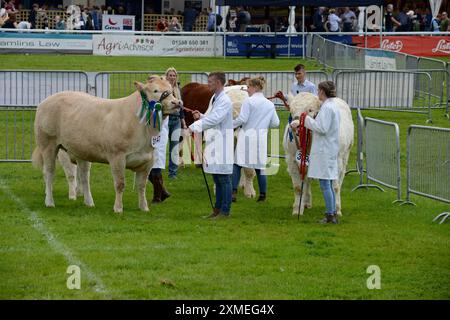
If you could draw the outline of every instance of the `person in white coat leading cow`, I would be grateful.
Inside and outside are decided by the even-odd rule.
[[[233,171],[233,113],[232,103],[228,95],[224,93],[225,75],[223,72],[214,72],[209,74],[208,79],[208,86],[214,93],[212,100],[212,106],[210,110],[206,115],[202,114],[198,111],[193,111],[193,116],[196,121],[188,127],[191,132],[198,133],[205,132],[205,147],[203,159],[203,167],[205,172],[213,175],[214,182],[216,186],[216,200],[213,212],[207,217],[212,218],[217,218],[228,217],[230,214],[232,190],[231,175]]]
[[[310,155],[310,165],[308,169],[308,177],[311,178],[319,179],[320,187],[324,197],[326,208],[326,215],[322,222],[325,223],[338,223],[336,212],[336,204],[335,195],[331,181],[338,179],[339,128],[340,122],[340,115],[338,107],[332,98],[336,97],[336,91],[334,83],[331,81],[320,82],[318,89],[318,96],[322,103],[320,110],[315,118],[308,115],[305,120],[305,127],[312,130],[313,134]]]
[[[239,116],[233,122],[233,128],[242,127],[238,134],[235,152],[235,162],[233,170],[233,191],[232,198],[234,203],[236,201],[237,191],[240,179],[242,167],[255,169],[258,181],[260,195],[257,201],[265,201],[267,190],[267,177],[264,172],[267,162],[267,144],[268,128],[275,128],[279,126],[280,122],[276,112],[274,104],[263,95],[262,91],[264,87],[265,81],[263,77],[256,77],[248,80],[247,84],[249,97],[243,101]]]

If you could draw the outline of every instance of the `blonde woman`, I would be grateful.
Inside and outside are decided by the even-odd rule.
[[[243,127],[238,133],[237,144],[235,151],[235,163],[233,167],[233,186],[232,201],[236,201],[237,190],[240,178],[241,171],[241,167],[252,168],[256,171],[260,193],[258,201],[264,201],[266,197],[267,187],[267,178],[264,172],[267,162],[267,143],[268,129],[278,127],[280,122],[276,112],[274,104],[263,95],[262,91],[266,82],[263,77],[257,77],[248,80],[247,84],[249,97],[244,101],[239,115],[233,122],[233,128]]]
[[[178,114],[170,115],[168,124],[169,132],[169,174],[169,179],[176,179],[177,175],[179,160],[178,151],[181,129],[187,129],[183,110],[181,109]],[[181,100],[181,95],[180,91],[179,84],[178,74],[175,68],[171,67],[166,70],[165,76],[172,86],[174,95],[177,99]]]

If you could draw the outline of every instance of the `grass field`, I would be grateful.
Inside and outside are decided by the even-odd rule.
[[[193,167],[180,169],[178,180],[165,180],[172,197],[162,204],[151,206],[149,214],[137,210],[137,194],[132,191],[133,174],[127,171],[124,199],[124,215],[113,214],[114,191],[109,166],[94,164],[91,171],[91,186],[96,208],[86,208],[81,198],[74,202],[67,199],[67,187],[62,169],[58,168],[54,187],[55,209],[44,208],[44,188],[42,174],[28,163],[0,163],[0,299],[306,299],[450,299],[450,223],[439,225],[431,221],[434,216],[450,209],[447,204],[416,196],[411,196],[417,206],[400,206],[391,203],[397,197],[394,191],[361,190],[350,192],[360,179],[356,174],[349,174],[344,181],[342,196],[344,215],[339,225],[321,225],[317,223],[324,211],[324,204],[317,182],[313,186],[313,205],[300,220],[291,216],[293,196],[291,182],[282,159],[279,174],[269,177],[269,193],[266,203],[258,203],[239,194],[238,202],[232,205],[232,216],[229,220],[209,221],[201,218],[211,210],[200,170]],[[89,71],[112,70],[162,70],[171,65],[180,70],[209,71],[214,69],[231,70],[289,70],[300,60],[276,59],[218,59],[128,58],[77,56],[47,56],[1,55],[0,69],[75,69]],[[400,126],[404,188],[405,181],[407,127],[411,124],[425,124],[426,116],[422,114],[366,111],[362,115],[397,122]],[[66,285],[68,265],[81,266],[81,290],[69,290]],[[366,285],[367,267],[377,265],[381,270],[381,290],[369,290]],[[433,126],[450,127],[441,110],[433,110]],[[0,116],[0,156],[4,153],[4,117]],[[349,169],[355,166],[355,146],[352,151]],[[280,112],[283,128],[288,114]],[[307,61],[310,70],[318,68],[313,62]],[[150,184],[146,194],[151,200],[152,188]]]

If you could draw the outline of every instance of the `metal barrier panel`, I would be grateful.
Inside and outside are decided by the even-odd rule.
[[[77,71],[26,71],[0,70],[0,106],[37,106],[42,100],[55,93],[68,90],[77,91],[88,92],[88,77],[85,72]]]
[[[407,145],[407,195],[406,202],[410,202],[410,193],[415,194],[448,203],[450,203],[450,128],[442,128],[412,125],[408,128]]]
[[[112,99],[124,97],[129,95],[136,90],[135,88],[134,81],[146,82],[149,75],[157,74],[158,75],[163,75],[165,71],[153,71],[122,71],[100,72],[95,76],[95,95],[99,97]],[[181,87],[186,83],[193,82],[207,83],[207,73],[201,72],[185,72],[179,71],[178,74]]]
[[[276,92],[280,90],[287,95],[290,91],[292,84],[297,81],[293,71],[276,71],[272,72],[262,71],[246,71],[242,72],[225,72],[226,79],[240,80],[246,77],[253,77],[262,76],[265,78],[266,82],[263,92],[265,96],[273,96]],[[313,83],[317,86],[320,82],[329,80],[328,74],[323,71],[312,70],[307,72],[307,79]]]
[[[446,106],[446,115],[448,119],[450,119],[449,114],[450,96],[450,62],[447,62],[447,71],[446,88],[447,88],[446,95],[446,101],[447,99]]]
[[[365,118],[365,148],[367,180],[373,181],[390,188],[397,190],[397,201],[401,200],[401,183],[400,160],[400,150],[399,129],[396,123],[370,118]]]
[[[334,73],[334,80],[336,84],[337,91],[337,95],[347,102],[353,108],[403,111],[401,110],[428,113],[428,119],[431,120],[431,114],[430,105],[431,97],[429,88],[431,80],[429,74],[424,72],[373,70],[340,70]]]
[[[147,78],[150,74],[162,74],[162,71],[141,71],[119,72],[101,72],[96,75],[95,81],[96,95],[105,98],[118,98],[126,96],[130,94],[135,90],[134,81],[138,81],[145,82]],[[266,85],[263,92],[267,96],[271,96],[279,90],[287,94],[290,90],[292,84],[295,80],[294,72],[287,71],[269,72],[246,71],[244,72],[225,72],[227,80],[232,79],[238,81],[246,77],[250,77],[263,76],[266,80]],[[207,83],[208,73],[202,72],[183,72],[178,72],[181,86],[191,82]],[[316,84],[329,79],[328,74],[323,71],[308,71],[307,76],[308,80]]]
[[[0,162],[30,162],[34,144],[34,122],[36,107],[0,107]]]
[[[364,153],[363,149],[364,143],[364,119],[361,112],[361,109],[357,108],[357,139],[356,162],[356,168],[347,170],[346,175],[353,172],[357,172],[359,174],[360,178],[359,185],[363,185],[364,169]]]

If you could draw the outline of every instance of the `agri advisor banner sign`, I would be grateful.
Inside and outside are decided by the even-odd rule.
[[[103,15],[102,16],[102,30],[108,30],[106,31],[116,30],[120,31],[125,30],[135,31],[135,16],[127,15],[109,15],[105,14]]]
[[[93,35],[93,55],[120,56],[201,56],[205,57],[223,54],[223,49],[222,38],[217,36],[215,41],[213,36],[161,36],[157,35],[153,36],[139,36],[119,35],[108,34],[104,35]],[[214,47],[216,47],[216,53],[214,53]]]

